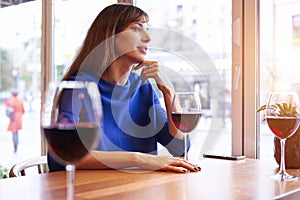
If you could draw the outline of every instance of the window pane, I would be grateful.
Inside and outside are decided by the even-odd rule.
[[[155,59],[159,61],[161,70],[168,76],[174,85],[176,91],[191,90],[198,92],[201,98],[204,111],[197,129],[191,134],[192,144],[189,156],[193,156],[196,159],[204,153],[209,151],[216,154],[231,154],[231,46],[231,0],[219,0],[209,1],[205,0],[197,1],[174,1],[168,0],[164,1],[154,0],[150,1],[144,0],[137,0],[133,3],[144,10],[149,14],[150,20],[149,24],[152,40],[149,45],[148,59]],[[214,124],[216,119],[224,120],[221,128],[214,130]],[[225,116],[221,113],[223,104],[225,107]],[[223,87],[218,87],[219,83]]]
[[[11,3],[12,1],[1,1],[0,18],[0,25],[1,29],[0,36],[0,111],[1,115],[0,126],[0,152],[2,152],[0,159],[0,165],[8,167],[15,163],[24,159],[40,155],[41,151],[39,118],[40,108],[40,72],[41,68],[40,59],[41,29],[41,0],[31,1],[17,5],[17,3]],[[5,100],[10,97],[10,92],[14,90],[18,91],[18,97],[24,101],[25,113],[23,116],[23,125],[22,129],[18,131],[19,141],[17,151],[18,152],[14,153],[12,134],[7,128],[10,120],[5,115]]]
[[[54,9],[55,13],[54,26],[54,54],[55,76],[55,80],[60,80],[63,74],[71,63],[74,56],[82,43],[88,29],[92,22],[101,10],[105,7],[109,5],[117,2],[117,0],[108,0],[104,1],[94,0],[86,0],[84,1],[80,0],[54,0],[55,4],[55,8]]]
[[[260,87],[261,97],[260,101],[262,105],[266,103],[268,93],[272,91],[291,91],[289,90],[297,91],[300,95],[300,87],[299,76],[300,72],[299,63],[300,48],[299,44],[300,10],[300,2],[292,0],[281,0],[265,1],[261,0],[260,3],[260,48],[261,46],[260,55],[260,75],[261,85]],[[261,139],[260,143],[261,151],[260,157],[263,159],[273,159],[274,141],[273,143],[274,138],[265,121],[262,121],[260,125],[260,133]]]

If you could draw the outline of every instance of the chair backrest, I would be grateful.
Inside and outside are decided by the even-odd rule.
[[[48,172],[47,160],[47,156],[39,156],[41,157],[32,158],[18,163],[12,166],[9,173],[9,177],[15,177],[24,176],[26,175],[25,171],[26,169],[36,167],[39,174]]]

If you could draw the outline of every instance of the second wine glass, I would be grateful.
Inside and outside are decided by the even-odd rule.
[[[200,100],[199,95],[195,92],[176,92],[173,98],[171,114],[172,116],[172,120],[177,129],[178,129],[183,133],[184,139],[184,159],[188,160],[188,133],[189,133],[195,129],[202,115],[202,109]]]
[[[67,176],[67,199],[72,200],[74,196],[75,163],[79,161],[90,152],[89,151],[95,148],[99,141],[101,129],[102,113],[102,107],[100,95],[97,85],[93,82],[69,81],[63,81],[58,83],[50,83],[46,95],[45,102],[43,106],[41,121],[41,125],[48,143],[49,151],[50,153],[57,161],[66,166]]]
[[[269,94],[268,101],[266,107],[265,116],[269,127],[273,134],[280,140],[281,148],[281,155],[280,168],[278,173],[269,177],[272,179],[275,180],[293,180],[298,179],[298,177],[291,175],[286,172],[285,165],[285,143],[287,139],[295,133],[299,126],[299,102],[297,93],[291,92],[272,92]]]

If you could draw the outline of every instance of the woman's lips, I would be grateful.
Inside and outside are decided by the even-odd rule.
[[[145,54],[147,54],[147,47],[145,46],[141,46],[137,48],[139,51]]]

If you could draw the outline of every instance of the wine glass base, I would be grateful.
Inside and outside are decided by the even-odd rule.
[[[282,172],[284,173],[278,173],[274,175],[270,175],[269,178],[276,181],[287,181],[298,180],[299,178],[297,176],[291,175],[286,172]]]

